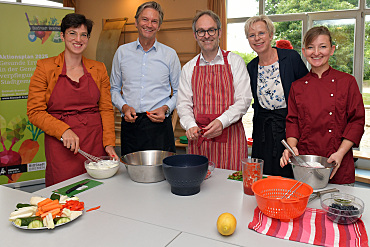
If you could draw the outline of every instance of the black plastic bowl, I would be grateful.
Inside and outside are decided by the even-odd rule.
[[[187,196],[196,194],[200,192],[200,185],[204,180],[207,174],[208,168],[208,158],[204,156],[198,155],[188,154],[183,155],[178,155],[167,157],[163,160],[163,168],[164,176],[171,186],[171,193],[182,196]]]

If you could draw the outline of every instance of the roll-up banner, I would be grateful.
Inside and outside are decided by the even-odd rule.
[[[0,31],[1,35],[0,48],[0,132],[1,139],[0,152],[0,184],[16,183],[20,185],[32,185],[32,181],[39,184],[45,177],[46,163],[44,149],[44,132],[29,122],[26,113],[26,109],[30,79],[36,67],[37,60],[58,55],[65,48],[60,36],[60,24],[62,19],[66,14],[75,12],[73,8],[60,8],[0,2]]]

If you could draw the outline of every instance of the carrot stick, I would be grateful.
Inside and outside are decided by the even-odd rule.
[[[44,213],[40,216],[43,218],[46,217],[50,212],[52,214],[53,218],[60,212],[60,208],[55,208],[57,209],[54,209],[50,211]]]
[[[48,204],[49,203],[53,201],[49,198],[47,198],[45,199],[37,204],[37,205],[39,208],[43,206],[44,205]]]
[[[87,210],[85,211],[87,212],[99,209],[101,207],[99,206],[95,207],[94,207]]]
[[[46,212],[49,211],[50,211],[57,208],[61,209],[62,207],[62,205],[58,204],[53,204],[55,203],[51,204],[52,203],[48,204],[42,207],[42,211]]]

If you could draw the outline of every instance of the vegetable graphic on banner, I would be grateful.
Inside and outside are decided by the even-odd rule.
[[[6,121],[3,116],[0,115],[0,127],[1,143],[3,147],[3,151],[0,154],[0,175],[6,175],[9,179],[8,183],[12,183],[17,181],[23,172],[27,171],[27,164],[31,163],[38,151],[40,146],[37,140],[40,135],[44,132],[38,128],[28,121],[26,122],[25,118],[18,116],[10,121],[8,125],[6,125]],[[14,144],[23,138],[26,125],[28,130],[32,133],[32,139],[27,139],[23,141],[18,151],[18,152],[12,150]],[[5,144],[5,140],[11,141],[11,146],[7,151]]]
[[[18,152],[21,156],[22,162],[22,164],[26,164],[31,163],[34,158],[36,155],[39,149],[39,144],[37,141],[38,137],[45,132],[41,130],[28,121],[27,122],[27,128],[32,134],[32,139],[28,139],[23,141],[18,151]]]
[[[0,175],[6,175],[11,181],[12,179],[13,169],[17,170],[22,163],[22,159],[20,154],[12,149],[15,143],[22,139],[24,135],[24,131],[26,127],[26,122],[25,118],[18,116],[14,118],[7,124],[5,118],[0,115],[0,128],[1,142],[3,150],[0,154]],[[6,149],[5,140],[11,141],[11,145],[10,145],[9,149]]]
[[[54,33],[53,38],[51,41],[55,43],[59,43],[62,42],[60,35],[60,24],[56,18],[54,17],[49,18],[49,21],[45,18],[39,21],[39,19],[35,16],[30,20],[28,16],[27,12],[25,13],[30,29],[30,31],[28,35],[29,41],[34,42],[35,42],[38,38],[42,40],[41,44],[44,44],[48,39],[51,35],[53,33]]]

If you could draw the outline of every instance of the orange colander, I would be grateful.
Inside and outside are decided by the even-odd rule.
[[[309,198],[313,191],[313,188],[307,184],[303,183],[297,190],[291,188],[297,184],[296,180],[284,178],[277,176],[269,176],[268,178],[262,179],[257,181],[253,183],[252,187],[259,209],[266,215],[272,218],[280,219],[285,220],[293,219],[302,215],[306,208]],[[280,199],[288,192],[292,193],[288,199]]]

